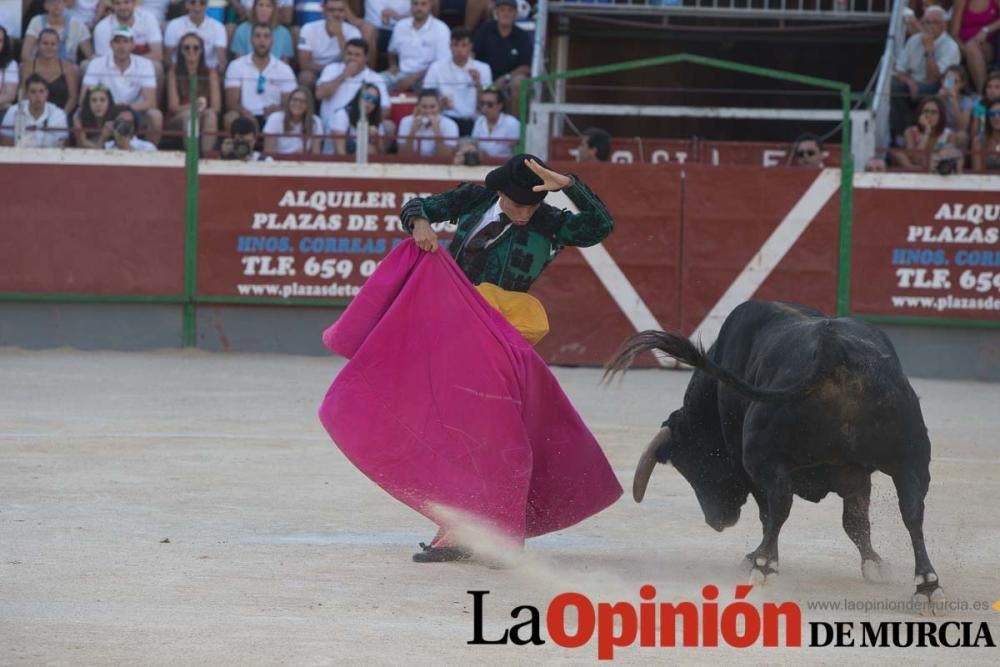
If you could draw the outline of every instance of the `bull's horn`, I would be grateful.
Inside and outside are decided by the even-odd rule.
[[[641,455],[634,474],[633,485],[633,498],[638,504],[643,500],[650,477],[654,468],[658,461],[656,454],[660,447],[666,445],[669,441],[671,434],[669,427],[665,426],[653,439]]]

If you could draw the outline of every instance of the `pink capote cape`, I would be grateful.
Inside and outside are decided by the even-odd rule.
[[[318,415],[334,442],[356,467],[398,500],[436,521],[432,504],[440,504],[472,514],[518,545],[526,538],[569,527],[611,505],[623,491],[604,454],[540,356],[508,322],[480,296],[447,252],[425,253],[410,238],[390,252],[338,320],[322,336],[328,349],[349,359],[326,394]]]

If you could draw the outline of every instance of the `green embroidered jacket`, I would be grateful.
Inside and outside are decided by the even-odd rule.
[[[565,246],[587,247],[599,243],[612,232],[613,221],[606,207],[590,189],[575,177],[571,175],[572,182],[562,190],[579,209],[579,213],[562,210],[543,202],[526,225],[512,225],[486,249],[487,259],[480,275],[467,276],[473,284],[489,282],[508,290],[526,292],[545,268]],[[454,259],[459,260],[468,235],[498,200],[498,194],[480,185],[463,184],[456,188],[435,196],[411,199],[402,209],[401,220],[406,231],[412,233],[414,218],[422,217],[433,223],[451,220],[457,225],[456,233],[448,248]]]

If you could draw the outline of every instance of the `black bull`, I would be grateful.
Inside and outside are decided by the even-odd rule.
[[[926,601],[941,595],[937,576],[927,554],[923,534],[924,499],[929,486],[930,443],[917,398],[887,337],[875,327],[852,319],[832,319],[811,308],[784,303],[751,301],[738,306],[725,321],[718,337],[707,353],[684,336],[649,330],[630,338],[606,369],[609,375],[626,370],[638,353],[657,349],[695,368],[680,408],[672,413],[643,454],[636,470],[633,489],[634,500],[641,501],[655,463],[671,463],[693,487],[708,524],[719,531],[736,523],[749,494],[756,500],[763,529],[762,543],[747,556],[757,581],[777,572],[779,531],[789,515],[794,494],[816,503],[832,491],[843,497],[843,528],[860,551],[864,578],[874,578],[882,561],[871,545],[869,513],[871,475],[876,469],[890,476],[896,487],[900,510],[914,548],[917,594]]]

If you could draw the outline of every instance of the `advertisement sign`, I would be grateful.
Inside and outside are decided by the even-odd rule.
[[[856,189],[855,196],[851,308],[854,313],[861,314],[977,320],[1000,320],[1000,199],[985,192],[961,191]]]

